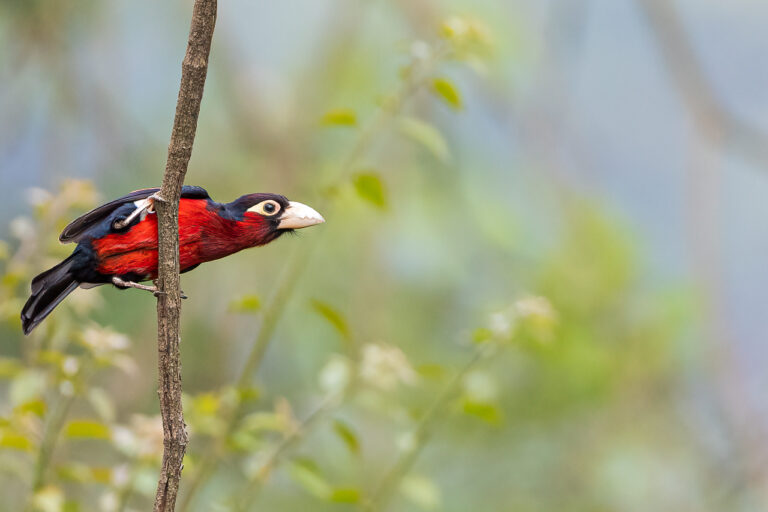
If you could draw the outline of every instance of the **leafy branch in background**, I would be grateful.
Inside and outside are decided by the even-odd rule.
[[[132,479],[148,470],[152,476],[160,444],[145,448],[141,457],[133,458],[141,439],[162,437],[159,420],[150,419],[149,427],[123,426],[116,422],[116,403],[107,390],[100,386],[97,380],[100,375],[117,371],[130,380],[137,372],[137,364],[129,354],[130,340],[124,335],[86,320],[102,302],[98,291],[75,293],[52,319],[39,329],[22,346],[22,358],[0,357],[0,381],[8,384],[8,399],[0,412],[0,448],[3,454],[1,467],[8,475],[8,479],[25,485],[15,485],[16,491],[4,494],[4,505],[19,510],[60,510],[65,506],[76,507],[78,496],[91,503],[117,504],[119,495],[127,488],[127,477]],[[50,260],[58,260],[62,249],[57,243],[49,244],[73,212],[92,207],[97,202],[93,186],[85,182],[69,181],[54,195],[39,189],[30,190],[29,198],[35,210],[35,219],[20,217],[12,222],[12,232],[20,242],[12,253],[6,243],[0,243],[0,260],[3,264],[0,297],[2,321],[17,332],[19,328],[18,311],[25,295],[25,286],[37,268],[46,266]],[[114,454],[122,453],[130,458],[115,468],[100,467],[85,460],[78,460],[77,447],[91,444],[111,446]],[[155,488],[145,489],[141,494],[152,495]],[[106,487],[100,498],[98,491]]]

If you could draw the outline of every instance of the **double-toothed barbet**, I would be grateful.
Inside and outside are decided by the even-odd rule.
[[[142,285],[138,282],[156,279],[158,263],[157,240],[157,217],[154,206],[159,188],[136,191],[101,206],[76,219],[65,228],[59,238],[62,243],[77,242],[77,247],[67,259],[32,279],[31,295],[21,311],[23,331],[28,334],[69,294],[78,287],[88,288],[110,283],[119,288],[138,288],[157,292],[156,287]],[[267,244],[287,232],[325,222],[323,217],[313,209],[301,203],[289,201],[282,195],[263,193],[247,194],[227,204],[214,202],[202,187],[183,186],[179,207],[179,251],[181,272],[188,272],[204,262],[215,260],[248,248]]]

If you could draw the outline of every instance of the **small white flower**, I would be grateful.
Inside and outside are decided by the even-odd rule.
[[[113,468],[111,474],[111,479],[112,485],[118,488],[123,488],[129,484],[130,480],[130,467],[126,464],[122,464]]]
[[[540,296],[533,296],[523,298],[515,302],[514,307],[517,314],[520,318],[533,317],[541,317],[550,319],[555,317],[555,311],[548,299]]]
[[[112,442],[120,451],[132,457],[143,458],[148,458],[158,456],[163,453],[163,438],[162,421],[159,415],[155,416],[133,415],[129,427],[118,425],[112,426]]]
[[[411,54],[415,59],[424,61],[430,58],[432,53],[432,50],[429,44],[421,40],[417,40],[412,43],[410,50]]]
[[[67,356],[62,363],[62,370],[64,374],[70,377],[75,375],[79,370],[80,364],[77,358],[72,356]]]
[[[34,508],[42,512],[60,512],[63,510],[65,497],[63,492],[60,488],[52,486],[48,486],[34,493],[33,500]]]
[[[119,505],[119,500],[115,492],[111,491],[107,491],[100,496],[99,501],[99,509],[103,512],[113,512],[117,510]]]
[[[27,217],[21,216],[12,220],[9,225],[11,234],[16,238],[22,240],[27,239],[35,233],[35,226],[33,221]]]
[[[363,348],[360,369],[360,377],[368,383],[383,390],[392,390],[399,384],[411,385],[416,382],[417,376],[404,353],[398,348],[390,345],[378,344],[368,344]]]
[[[464,391],[469,398],[474,402],[481,403],[491,403],[498,397],[498,388],[494,380],[487,373],[479,371],[473,371],[466,375],[463,382]]]
[[[351,370],[349,361],[344,357],[337,355],[333,355],[321,370],[319,377],[319,386],[327,393],[337,393],[343,391],[349,383],[351,375]]]
[[[64,396],[69,397],[73,396],[75,392],[74,384],[69,380],[65,380],[60,383],[59,388],[60,393]]]
[[[89,327],[84,331],[82,336],[83,342],[87,345],[98,355],[105,355],[108,353],[124,350],[129,347],[130,343],[129,338],[108,328],[98,327]]]
[[[460,17],[456,16],[452,16],[446,20],[443,25],[444,29],[453,37],[459,38],[465,36],[469,32],[470,28],[470,24],[464,19]]]
[[[28,188],[26,192],[27,201],[33,206],[39,206],[44,204],[50,201],[52,197],[51,193],[46,190],[42,188],[36,187]]]
[[[508,338],[513,335],[516,327],[517,320],[514,313],[511,309],[506,309],[508,310],[498,312],[491,315],[489,323],[489,328],[494,335],[495,336],[501,338]]]

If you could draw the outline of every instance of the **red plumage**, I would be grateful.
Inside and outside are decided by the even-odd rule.
[[[119,287],[137,287],[135,282],[157,278],[157,220],[153,205],[153,195],[158,189],[137,191],[99,207],[72,222],[59,237],[62,242],[79,242],[73,254],[63,262],[36,277],[32,283],[32,294],[22,310],[22,321],[25,333],[29,332],[52,311],[55,306],[77,287],[112,283]],[[218,259],[247,248],[267,244],[286,232],[324,222],[319,213],[300,203],[290,202],[283,196],[272,194],[248,194],[226,204],[215,203],[200,187],[184,187],[179,204],[179,243],[180,271],[188,271],[202,263]]]

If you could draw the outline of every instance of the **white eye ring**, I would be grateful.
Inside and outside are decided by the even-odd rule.
[[[277,201],[273,200],[265,200],[252,207],[247,210],[265,216],[273,216],[280,212],[281,206]]]

